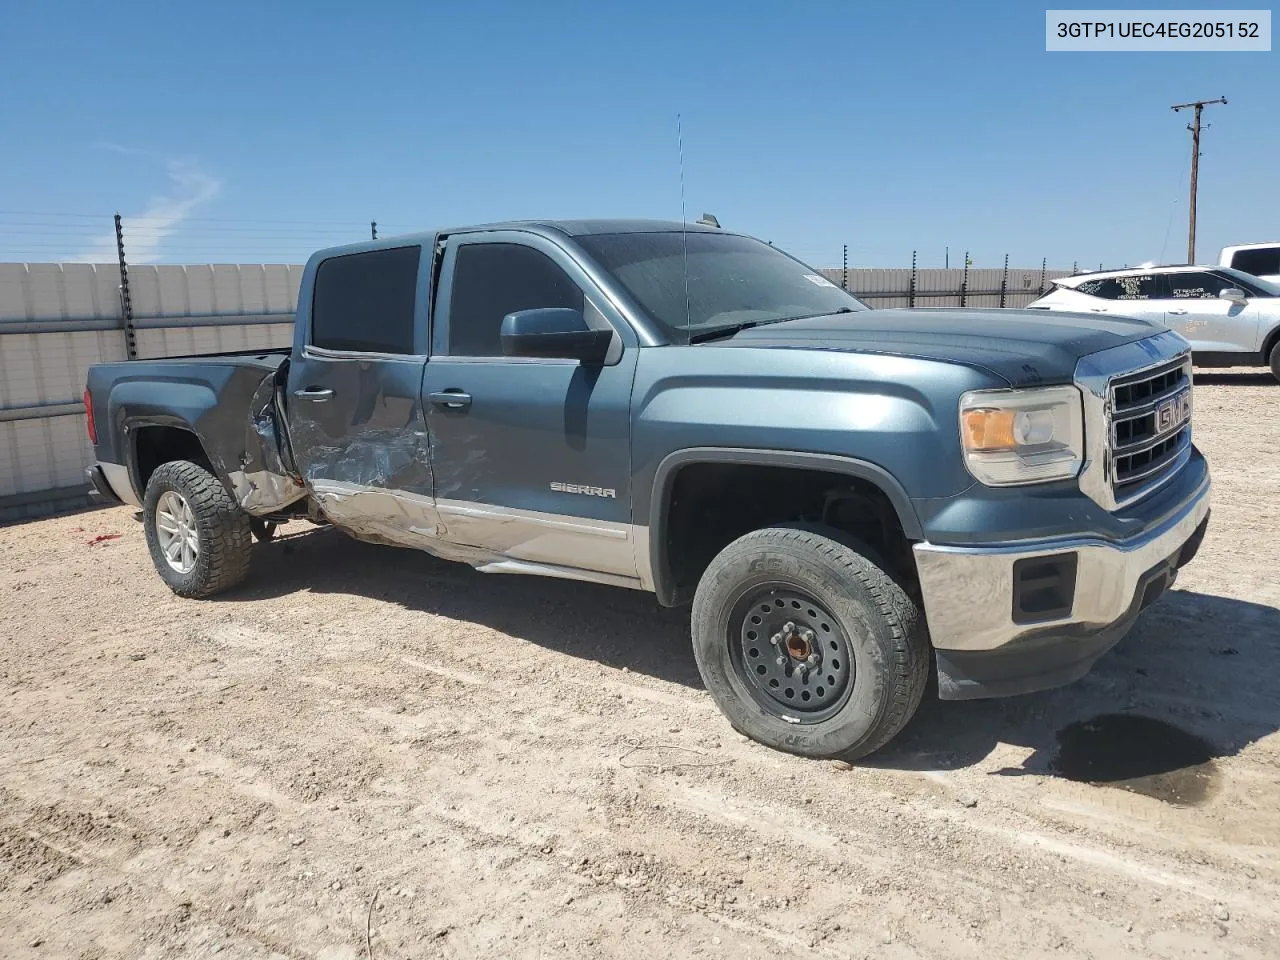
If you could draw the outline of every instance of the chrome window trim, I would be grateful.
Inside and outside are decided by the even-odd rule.
[[[1119,378],[1132,379],[1183,357],[1189,385],[1192,381],[1190,344],[1175,331],[1166,330],[1152,336],[1085,356],[1078,361],[1073,378],[1084,399],[1085,461],[1079,475],[1079,488],[1107,511],[1114,511],[1148,496],[1177,474],[1191,457],[1191,421],[1185,425],[1187,441],[1176,462],[1163,477],[1129,497],[1117,499],[1112,485],[1113,475],[1111,440],[1111,382]]]
[[[416,354],[404,354],[368,351],[340,350],[321,347],[311,344],[306,344],[303,348],[302,355],[304,359],[340,360],[395,361],[422,363],[428,359],[426,355]]]

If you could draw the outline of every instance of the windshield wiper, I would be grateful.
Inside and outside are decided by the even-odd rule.
[[[775,320],[754,320],[724,326],[694,334],[690,334],[688,342],[692,344],[732,336],[744,330],[768,323],[779,322]]]
[[[690,334],[689,343],[700,343],[735,335],[741,331],[762,325],[779,323],[816,317],[855,312],[851,307],[841,307],[836,310],[804,315],[747,321],[736,324],[732,324],[695,334]]]

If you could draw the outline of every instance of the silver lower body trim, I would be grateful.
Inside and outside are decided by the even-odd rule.
[[[99,465],[106,480],[118,497],[125,503],[138,507],[142,506],[140,499],[133,489],[128,469],[125,465],[99,461]]]
[[[439,498],[436,504],[444,531],[442,537],[456,543],[480,547],[513,560],[590,571],[636,580],[635,538],[631,524]]]
[[[556,578],[577,580],[633,589],[645,589],[638,578],[632,578],[590,570],[516,560],[505,559],[475,566],[478,571],[486,573],[543,575]]]
[[[981,651],[999,648],[1031,632],[1039,633],[1058,627],[1104,627],[1122,618],[1132,606],[1139,583],[1145,573],[1177,552],[1192,536],[1209,513],[1209,483],[1208,477],[1183,509],[1156,528],[1128,541],[1112,542],[1097,538],[1061,539],[982,547],[961,547],[919,543],[914,550],[928,624],[934,647],[945,650]],[[1074,601],[1070,616],[1027,625],[1013,622],[1013,566],[1019,560],[1069,553],[1078,553]]]
[[[357,539],[418,549],[446,559],[468,563],[482,572],[535,574],[640,589],[653,589],[640,573],[649,569],[647,528],[619,522],[538,512],[466,501],[437,499],[422,494],[333,480],[308,481],[313,499],[332,524]]]

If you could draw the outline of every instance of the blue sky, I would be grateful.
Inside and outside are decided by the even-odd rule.
[[[383,234],[512,217],[680,216],[675,115],[683,116],[686,193],[690,218],[711,210],[725,225],[763,237],[818,265],[838,265],[845,242],[853,265],[905,266],[916,248],[924,266],[940,266],[948,243],[955,266],[966,248],[978,265],[997,265],[1006,251],[1016,265],[1113,264],[1184,259],[1189,135],[1170,103],[1227,95],[1230,105],[1208,109],[1201,170],[1199,260],[1213,259],[1223,243],[1280,239],[1280,64],[1275,53],[1045,53],[1044,6],[1026,3],[705,2],[418,2],[12,3],[4,5],[0,66],[0,260],[111,259],[110,216],[117,208],[128,219],[135,258],[169,262],[300,261],[315,247],[366,237],[371,218]]]

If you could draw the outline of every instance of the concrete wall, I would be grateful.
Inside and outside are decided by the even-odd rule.
[[[119,271],[115,264],[0,264],[0,523],[87,503],[83,470],[92,460],[81,400],[89,364],[127,359],[119,291]],[[296,265],[234,265],[140,266],[129,270],[138,357],[149,358],[287,346],[292,340],[292,321],[302,269]]]

